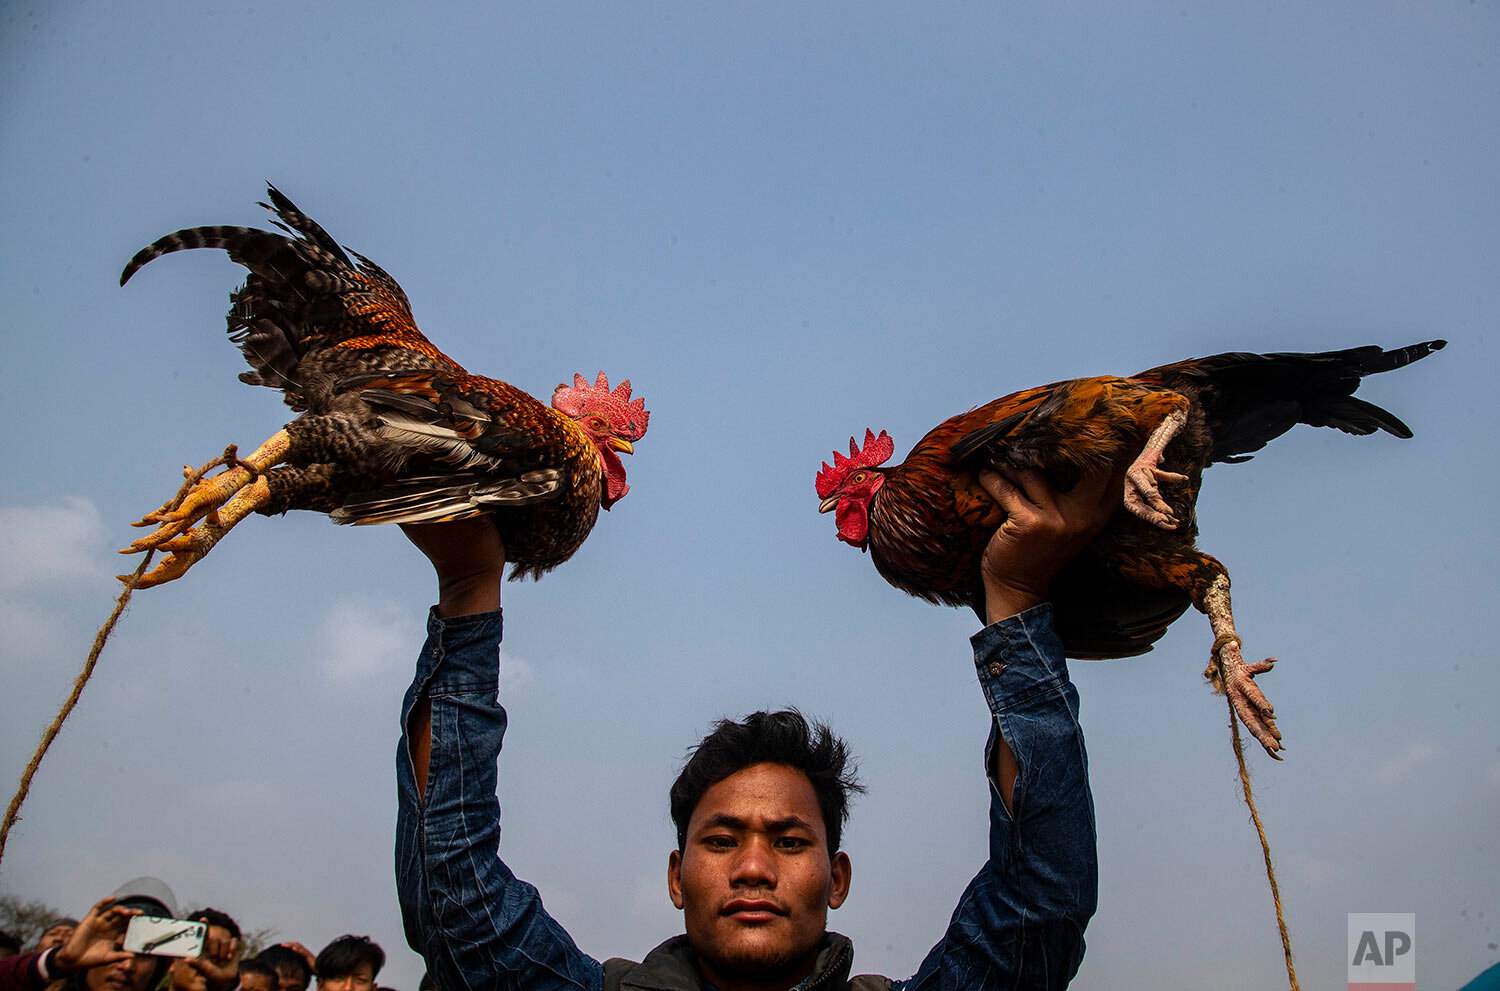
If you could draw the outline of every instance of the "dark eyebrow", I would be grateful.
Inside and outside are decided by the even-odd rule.
[[[813,824],[796,814],[767,822],[767,831],[776,834],[784,833],[795,829],[814,830]],[[748,830],[750,824],[744,819],[724,813],[711,815],[703,824],[704,829],[719,828],[742,831]]]

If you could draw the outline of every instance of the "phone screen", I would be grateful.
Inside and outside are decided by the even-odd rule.
[[[150,916],[135,916],[130,919],[123,944],[124,949],[131,952],[174,957],[192,957],[201,955],[206,929],[205,923]]]

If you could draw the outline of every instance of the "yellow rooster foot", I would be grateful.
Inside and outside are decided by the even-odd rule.
[[[1222,644],[1217,662],[1221,667],[1212,662],[1206,674],[1219,686],[1218,671],[1223,671],[1222,686],[1240,720],[1271,757],[1278,760],[1282,759],[1279,752],[1285,749],[1281,741],[1282,735],[1276,724],[1274,708],[1254,679],[1258,675],[1269,672],[1277,661],[1275,657],[1253,664],[1243,662],[1238,641],[1235,637]]]
[[[1140,458],[1126,471],[1124,493],[1124,504],[1132,513],[1162,529],[1172,530],[1179,524],[1171,507],[1160,494],[1159,483],[1164,482],[1186,483],[1190,479],[1185,475],[1160,469],[1155,458]]]
[[[218,510],[238,494],[255,476],[243,467],[234,467],[210,479],[200,480],[189,492],[176,509],[160,510],[131,525],[139,527],[157,524],[157,529],[150,534],[134,541],[120,553],[135,553],[164,547],[171,540],[185,532],[196,523],[206,518],[213,522]]]
[[[116,577],[138,589],[153,587],[179,578],[200,559],[231,529],[247,515],[268,501],[270,489],[267,479],[258,475],[253,481],[241,488],[222,506],[206,508],[200,515],[206,517],[199,525],[189,528],[190,521],[175,521],[165,524],[152,534],[135,542],[120,553],[131,553],[157,549],[169,552],[169,556],[153,569],[138,579],[123,575]]]
[[[222,531],[205,524],[180,534],[171,540],[161,545],[161,549],[170,551],[169,555],[154,568],[136,580],[126,575],[116,576],[122,581],[139,589],[150,588],[182,577],[192,565],[207,553],[222,535]]]
[[[279,431],[246,459],[237,459],[231,446],[224,456],[236,462],[229,469],[212,478],[198,480],[174,509],[172,500],[131,525],[136,527],[157,526],[154,532],[133,542],[119,553],[135,553],[160,548],[204,518],[217,525],[215,514],[254,481],[285,457],[291,441],[285,431]],[[192,469],[184,467],[184,473],[191,477]]]

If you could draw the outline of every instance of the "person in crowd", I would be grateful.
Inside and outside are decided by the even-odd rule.
[[[332,941],[317,955],[314,967],[318,991],[375,991],[375,980],[385,961],[385,954],[381,947],[366,936],[344,935]]]
[[[276,991],[307,991],[312,980],[314,963],[312,954],[301,943],[286,942],[265,948],[256,959],[272,967],[278,975],[278,985]]]
[[[34,949],[38,951],[42,951],[64,945],[78,924],[78,920],[70,918],[63,918],[55,921],[42,932]]]
[[[55,921],[45,929],[41,935],[35,948],[38,952],[64,945],[80,922],[76,919],[65,917]],[[63,991],[65,979],[59,978],[47,986],[47,991]]]
[[[99,901],[78,925],[64,944],[13,956],[0,961],[0,991],[41,991],[51,982],[89,970],[112,966],[134,955],[117,948],[131,917],[140,914],[140,910],[117,905],[114,896]]]
[[[278,991],[279,979],[276,969],[258,957],[241,961],[238,972],[241,988],[245,991]]]
[[[224,912],[211,908],[205,908],[188,914],[189,919],[205,923],[206,927],[204,950],[200,956],[175,958],[170,965],[170,991],[209,991],[209,987],[232,987],[238,983],[239,952],[241,932],[235,920]]]
[[[124,930],[123,925],[115,940],[115,949],[120,951],[118,957],[103,965],[72,973],[64,984],[67,991],[151,991],[160,985],[171,962],[169,957],[123,951]],[[165,883],[155,877],[143,876],[126,882],[113,892],[113,907],[135,914],[167,918],[177,918],[176,897]]]

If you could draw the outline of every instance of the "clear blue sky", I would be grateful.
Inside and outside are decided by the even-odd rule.
[[[1266,684],[1290,746],[1284,765],[1252,757],[1305,987],[1342,983],[1347,912],[1416,912],[1421,986],[1450,990],[1500,958],[1500,734],[1496,730],[1495,369],[1500,368],[1500,11],[1494,2],[1175,4],[484,4],[400,8],[348,3],[36,3],[0,4],[0,339],[4,343],[0,475],[0,785],[7,794],[109,609],[129,523],[175,490],[181,465],[264,439],[289,416],[274,392],[243,387],[221,316],[241,270],[207,251],[161,260],[120,290],[122,263],[156,235],[194,224],[258,223],[265,179],[402,282],[429,337],[468,366],[544,395],[576,371],[630,377],[654,414],[629,467],[632,490],[574,560],[539,583],[507,588],[509,743],[502,765],[508,857],[592,954],[637,956],[680,925],[665,896],[666,788],[684,751],[716,717],[789,702],[834,721],[861,754],[868,785],[847,835],[855,888],[832,925],[856,938],[858,969],[910,974],[984,857],[983,707],[967,654],[973,618],[898,594],[815,513],[817,464],[867,426],[892,432],[899,454],[943,417],[1021,387],[1230,350],[1317,350],[1448,337],[1449,350],[1364,386],[1417,431],[1410,442],[1299,428],[1246,465],[1212,468],[1200,504],[1204,548],[1230,567],[1246,653],[1283,659]],[[210,904],[315,947],[346,930],[373,934],[392,954],[387,983],[413,991],[422,965],[401,937],[390,864],[396,712],[433,590],[424,566],[395,530],[344,530],[307,516],[247,521],[182,583],[138,595],[42,774],[6,853],[0,888],[77,910],[130,875],[157,873],[189,904]],[[1223,705],[1199,678],[1212,637],[1192,613],[1147,658],[1076,665],[1102,841],[1102,893],[1077,988],[1272,987],[1285,978],[1259,852],[1236,793]]]

